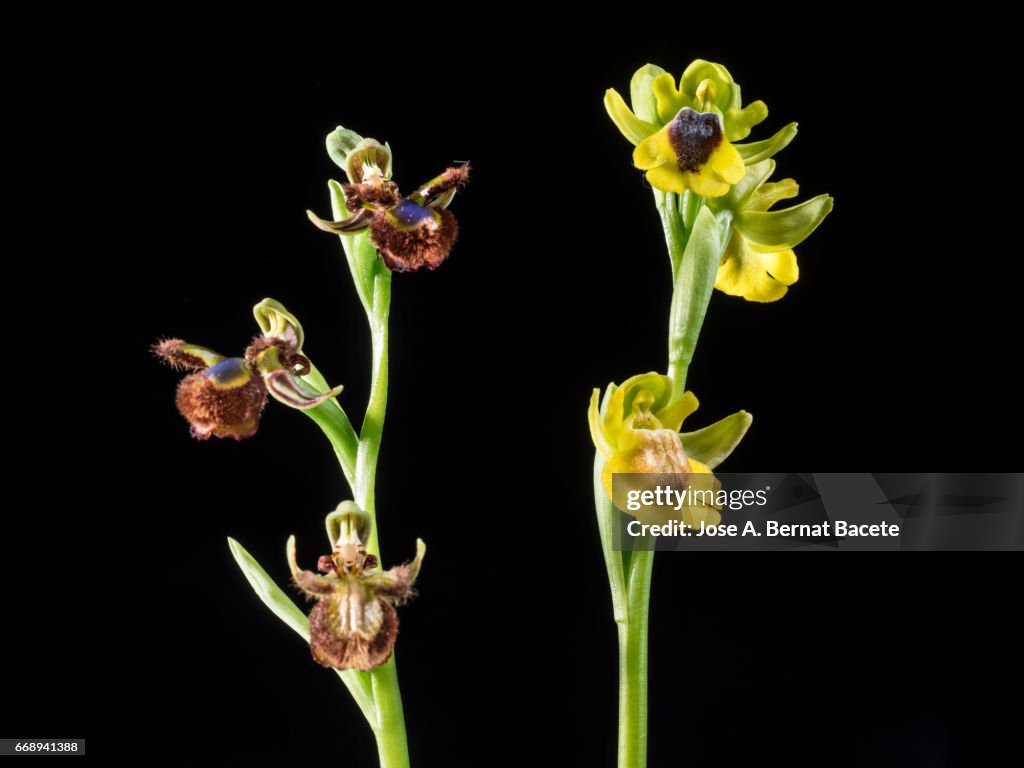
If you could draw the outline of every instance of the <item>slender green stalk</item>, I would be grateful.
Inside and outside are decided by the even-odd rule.
[[[646,764],[647,740],[648,637],[649,602],[654,556],[654,551],[633,551],[630,563],[627,600],[628,607],[626,620],[618,622],[619,656],[619,707],[618,768],[643,768]]]
[[[378,748],[380,768],[407,768],[410,764],[404,715],[394,653],[389,661],[369,673],[371,678],[373,695],[376,706],[376,722],[373,729]]]
[[[375,482],[377,465],[386,411],[389,373],[388,352],[388,333],[391,291],[391,272],[378,260],[379,267],[374,279],[371,307],[368,317],[371,332],[372,362],[370,394],[360,433],[353,489],[356,502],[376,521],[375,510]],[[380,557],[376,523],[366,550]]]

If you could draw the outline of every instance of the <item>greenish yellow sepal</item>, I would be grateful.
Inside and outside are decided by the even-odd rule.
[[[659,129],[658,125],[639,119],[628,107],[619,93],[613,89],[608,89],[605,95],[604,104],[609,116],[626,139],[635,145],[639,143]]]
[[[736,144],[735,147],[743,159],[744,163],[749,166],[770,158],[786,147],[795,137],[798,131],[798,126],[796,122],[792,122],[781,129],[768,139],[746,144]]]
[[[745,411],[739,411],[704,428],[681,435],[683,447],[690,458],[706,465],[709,469],[713,469],[728,457],[741,441],[752,423],[752,415]]]
[[[735,228],[751,245],[754,250],[765,252],[774,252],[792,248],[800,243],[816,229],[832,209],[834,201],[830,196],[823,194],[796,206],[776,211],[762,211],[747,209],[739,212],[735,219]]]
[[[301,352],[304,340],[303,328],[296,317],[285,308],[283,304],[271,298],[265,298],[253,307],[253,314],[264,336],[280,338],[293,344],[296,352]]]

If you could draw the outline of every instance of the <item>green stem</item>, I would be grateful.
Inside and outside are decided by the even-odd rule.
[[[619,695],[618,768],[643,768],[646,764],[647,740],[647,719],[649,603],[654,557],[654,551],[633,551],[631,560],[626,600],[628,605],[626,620],[618,622],[619,660]]]
[[[376,259],[372,296],[368,318],[371,332],[372,360],[370,394],[360,433],[356,458],[353,492],[356,503],[370,515],[374,523],[366,551],[380,557],[375,505],[375,480],[386,411],[389,372],[388,361],[388,330],[391,295],[391,273],[380,261]],[[376,711],[372,729],[377,742],[380,768],[409,768],[409,760],[405,722],[395,658],[393,654],[387,663],[369,672]]]
[[[376,723],[373,729],[378,749],[380,768],[408,768],[410,764],[403,708],[397,673],[395,657],[393,655],[385,664],[371,671],[372,692],[376,705]]]
[[[595,466],[595,501],[618,632],[619,656],[619,693],[618,768],[642,768],[646,767],[649,605],[655,551],[639,550],[621,554],[612,552],[609,533],[617,521],[615,512],[600,482],[601,461],[599,456]],[[704,200],[688,192],[683,196],[656,192],[655,196],[673,271],[673,293],[669,327],[669,376],[673,379],[674,399],[683,394],[688,371],[711,296],[718,267],[728,236],[730,221],[728,214],[713,214],[704,204]]]
[[[370,394],[360,433],[353,488],[356,503],[370,515],[374,522],[367,550],[372,554],[380,556],[375,511],[375,482],[378,459],[386,412],[389,373],[388,350],[388,330],[391,295],[391,272],[378,260],[379,267],[373,282],[373,294],[370,312],[368,316],[371,332],[372,362]]]

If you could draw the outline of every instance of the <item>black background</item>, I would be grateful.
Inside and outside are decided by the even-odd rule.
[[[985,100],[956,77],[963,69],[943,45],[901,56],[903,32],[850,29],[850,43],[800,34],[782,17],[753,23],[727,19],[639,32],[631,20],[598,33],[516,18],[504,43],[475,33],[470,19],[435,35],[410,22],[396,38],[376,24],[311,19],[303,35],[211,34],[198,25],[72,49],[54,41],[11,63],[7,262],[10,293],[9,509],[6,518],[3,735],[87,737],[92,755],[151,747],[172,758],[277,759],[373,765],[373,738],[335,676],[312,663],[302,642],[259,604],[229,556],[224,537],[237,537],[283,585],[285,538],[294,532],[304,564],[327,550],[321,519],[347,492],[329,447],[309,420],[272,402],[254,440],[194,442],[172,404],[176,377],[147,354],[156,338],[174,335],[236,355],[255,331],[250,305],[273,295],[303,320],[309,353],[357,422],[367,393],[369,353],[365,323],[337,242],[307,224],[304,208],[329,213],[326,179],[342,175],[323,151],[323,136],[339,123],[392,144],[396,179],[407,191],[457,159],[473,161],[473,182],[451,207],[463,227],[452,257],[438,272],[395,276],[392,311],[391,391],[377,486],[384,564],[411,558],[417,535],[429,544],[417,600],[402,610],[398,658],[414,765],[612,765],[615,745],[615,634],[592,509],[586,405],[591,388],[664,366],[670,275],[651,196],[600,102],[607,86],[627,93],[630,74],[648,60],[678,74],[696,56],[726,63],[750,100],[764,98],[772,112],[755,139],[797,119],[801,135],[776,160],[807,196],[831,192],[836,210],[798,253],[802,277],[781,302],[760,306],[715,293],[689,381],[702,406],[688,424],[704,425],[742,407],[756,415],[753,429],[725,467],[731,471],[1016,471],[1014,386],[1000,363],[1019,331],[1019,316],[1003,296],[1005,249],[983,243],[1007,215],[987,186],[993,155],[977,146],[983,125],[949,119],[949,111]],[[981,765],[1010,761],[1013,708],[996,702],[999,692],[1019,700],[1009,554],[663,556],[656,563],[652,604],[650,765],[707,765],[783,756],[832,764]]]

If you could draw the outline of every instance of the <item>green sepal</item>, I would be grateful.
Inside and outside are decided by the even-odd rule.
[[[630,96],[633,114],[641,121],[652,124],[658,124],[657,102],[652,89],[653,80],[666,72],[661,67],[651,64],[646,64],[638,69],[631,78],[630,87]]]
[[[369,540],[373,525],[373,521],[370,515],[364,511],[352,500],[347,500],[339,503],[337,507],[325,517],[325,524],[330,546],[333,547],[338,544],[344,533],[346,537],[346,543],[359,543],[365,545]]]
[[[745,411],[739,411],[695,432],[682,433],[681,437],[686,455],[702,463],[713,469],[728,457],[741,441],[752,423],[752,415]]]
[[[630,110],[619,93],[613,89],[608,89],[605,94],[604,105],[609,116],[624,137],[635,146],[659,129],[658,125],[641,120]]]
[[[304,340],[304,334],[301,324],[295,316],[286,309],[284,305],[274,299],[267,297],[253,307],[253,314],[264,336],[273,336],[291,340],[297,352],[301,352]]]
[[[809,236],[832,210],[833,200],[829,195],[823,194],[795,206],[775,211],[742,210],[735,217],[735,228],[748,242],[754,250],[765,252],[775,252],[793,248]]]
[[[798,132],[797,123],[793,122],[785,126],[770,138],[760,141],[744,144],[737,143],[733,145],[742,157],[745,164],[749,166],[767,159],[773,156],[784,148],[794,139]]]
[[[702,81],[711,80],[714,84],[716,93],[712,103],[723,113],[731,109],[738,109],[740,105],[740,93],[731,74],[723,65],[701,59],[697,59],[687,67],[680,79],[680,91],[691,96],[695,96]]]
[[[334,163],[347,172],[347,161],[349,156],[363,139],[361,135],[351,130],[339,126],[326,136],[326,146],[328,154]]]
[[[392,153],[389,144],[381,145],[377,140],[363,137],[353,131],[340,126],[326,137],[326,148],[333,162],[345,171],[350,182],[355,184],[364,182],[363,166],[375,167],[383,179],[390,179],[392,172]]]

